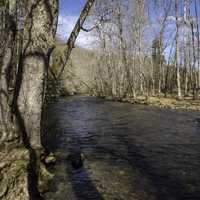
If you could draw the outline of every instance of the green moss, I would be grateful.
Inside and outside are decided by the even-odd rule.
[[[11,152],[11,153],[3,157],[3,162],[6,163],[4,167],[2,169],[1,167],[0,176],[0,199],[5,200],[17,199],[24,200],[28,199],[28,172],[27,170],[29,162],[28,157],[28,152],[25,150],[15,150],[15,152]]]

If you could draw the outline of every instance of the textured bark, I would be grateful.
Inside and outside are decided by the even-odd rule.
[[[4,2],[1,6],[2,10],[3,10],[1,18],[3,23],[3,29],[1,32],[1,38],[4,38],[1,41],[0,64],[0,145],[1,149],[2,149],[6,150],[10,148],[10,146],[16,146],[19,142],[19,136],[18,131],[16,127],[15,121],[12,114],[11,104],[12,100],[13,92],[12,83],[14,83],[10,80],[14,78],[12,73],[15,66],[13,64],[12,66],[13,54],[13,50],[15,47],[15,38],[16,34],[15,29],[16,25],[14,21],[15,13],[13,8],[14,4],[10,4],[10,1],[4,1]]]
[[[6,38],[5,42],[0,39],[3,50],[0,55],[0,144],[0,150],[2,154],[0,156],[0,181],[0,199],[12,199],[14,198],[22,200],[33,199],[41,199],[38,190],[39,174],[41,173],[41,165],[40,158],[42,146],[41,143],[41,120],[45,89],[45,85],[50,56],[54,46],[54,40],[57,26],[58,6],[58,0],[31,0],[23,1],[5,0],[4,8],[5,8],[4,16],[5,20],[5,30],[1,32],[2,36]],[[23,18],[19,19],[24,21],[20,23],[16,12],[20,2],[24,6],[17,11],[24,9]],[[26,160],[21,154],[19,149],[13,148],[17,146],[24,146],[27,148],[21,148],[25,154]],[[19,34],[23,40],[18,41]],[[9,158],[14,154],[12,162]],[[23,31],[19,31],[20,25]],[[6,150],[6,154],[2,152]],[[17,157],[20,157],[18,162]],[[9,164],[4,165],[5,162]]]
[[[24,6],[26,11],[24,19],[23,46],[18,60],[15,67],[12,62],[13,50],[13,45],[15,45],[15,33],[13,28],[14,16],[11,16],[13,12],[9,13],[9,19],[8,31],[6,29],[7,39],[5,46],[5,52],[1,55],[2,61],[0,75],[0,137],[0,144],[5,147],[7,142],[15,139],[19,144],[21,140],[26,147],[36,148],[41,147],[41,118],[45,89],[45,84],[50,55],[54,47],[54,40],[57,26],[58,6],[58,0],[52,0],[48,1],[44,0],[28,0]]]
[[[36,148],[41,146],[41,120],[42,108],[44,101],[45,84],[47,75],[47,71],[49,63],[49,59],[52,51],[54,47],[54,39],[56,31],[57,20],[58,6],[58,0],[45,1],[47,0],[38,0],[36,1],[31,1],[28,3],[27,14],[25,25],[25,40],[22,54],[20,60],[18,72],[14,99],[13,104],[14,109],[15,107],[15,116],[16,116],[22,132],[24,132],[24,136],[25,144],[27,141],[29,146]]]

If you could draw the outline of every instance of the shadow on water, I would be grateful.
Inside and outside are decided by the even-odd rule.
[[[67,179],[66,184],[70,185],[72,190],[73,194],[60,194],[52,199],[59,199],[82,200],[104,200],[101,194],[97,189],[95,184],[88,173],[84,165],[84,154],[81,149],[80,145],[81,141],[81,138],[79,138],[79,134],[76,134],[76,130],[69,131],[70,135],[68,137],[72,139],[71,143],[67,143],[62,141],[60,136],[57,133],[65,130],[58,126],[58,130],[55,129],[56,125],[56,121],[53,116],[52,125],[50,120],[48,124],[48,128],[50,123],[55,130],[52,131],[57,134],[50,134],[46,137],[44,142],[46,147],[49,152],[53,152],[55,153],[60,150],[64,152],[56,158],[57,160],[57,165],[64,166],[65,170],[61,173],[66,173]],[[55,192],[59,190],[57,182],[60,180],[55,180],[52,184],[51,191]],[[72,162],[79,162],[83,162],[77,167],[73,166]],[[50,171],[56,173],[54,167],[50,167]],[[65,120],[66,125],[71,123],[65,119]],[[68,133],[61,133],[66,136]],[[49,130],[48,134],[51,133]],[[48,199],[48,197],[44,199]],[[49,195],[52,196],[54,195]]]
[[[160,147],[162,150],[158,153],[154,153],[155,147],[151,148],[145,145],[137,145],[137,141],[129,137],[129,135],[124,136],[124,133],[131,133],[131,130],[127,127],[113,127],[113,132],[118,132],[115,136],[118,139],[119,143],[123,143],[123,145],[126,149],[127,154],[125,159],[129,162],[133,169],[137,169],[141,175],[148,179],[151,186],[153,186],[153,194],[157,200],[200,200],[200,195],[199,182],[195,184],[195,173],[198,178],[200,175],[198,167],[194,165],[196,163],[200,164],[200,160],[198,156],[194,158],[187,151],[187,149],[195,149],[198,153],[200,150],[199,144],[190,144],[186,142],[185,144],[178,144],[174,145],[172,144],[170,148],[161,145]],[[193,166],[186,170],[189,171],[195,170],[193,174],[193,179],[185,178],[181,177],[181,175],[175,172],[181,172],[183,166],[178,166],[177,167],[175,163],[179,161],[174,159],[174,164],[163,166],[162,153],[171,154],[171,148],[178,149],[183,149],[187,152],[182,153],[182,164],[187,165],[188,161],[184,157],[184,153],[188,155],[187,159],[191,159],[191,164],[194,160]],[[112,149],[108,152],[114,155],[119,157],[120,153]],[[200,128],[199,124],[200,120],[198,118],[193,121],[198,121],[196,128]],[[154,157],[156,156],[158,160],[155,162],[152,161],[151,156]],[[173,151],[174,157],[180,152]],[[193,189],[188,188],[193,186]],[[170,172],[174,170],[173,174]],[[182,171],[183,174],[187,172]]]
[[[84,166],[84,160],[82,160],[83,164],[79,167],[75,168],[72,166],[72,162],[71,159],[77,160],[82,155],[81,151],[77,151],[77,149],[73,149],[66,152],[65,155],[57,158],[57,165],[63,165],[65,169],[64,172],[66,173],[67,179],[67,183],[65,184],[70,184],[71,187],[73,192],[73,195],[69,194],[65,197],[70,199],[73,197],[69,197],[71,196],[75,196],[75,200],[103,200],[103,198],[99,191],[97,190],[96,186],[93,182]],[[59,190],[58,186],[55,181],[54,183],[53,181],[52,187],[51,189],[55,191]],[[54,174],[55,173],[55,169],[51,168]],[[69,154],[70,156],[72,155],[73,157],[69,159]],[[59,200],[59,197],[54,198]],[[64,199],[66,198],[60,194]],[[55,147],[54,150],[55,152]]]
[[[76,200],[103,200],[102,196],[97,189],[94,183],[91,179],[90,176],[84,166],[84,162],[85,158],[80,146],[81,142],[81,138],[80,138],[78,133],[77,135],[75,131],[73,134],[73,141],[74,145],[72,145],[72,148],[68,148],[67,155],[68,153],[67,159],[65,159],[64,164],[65,162],[66,171],[74,194],[76,198]],[[66,123],[68,123],[67,120]]]
[[[73,191],[76,197],[76,200],[103,200],[103,198],[97,189],[95,185],[91,179],[87,171],[84,167],[84,163],[83,162],[83,166],[78,169],[73,169],[70,162],[66,162],[66,171],[68,175]]]
[[[125,138],[121,137],[118,139],[125,144],[123,145],[127,147],[127,159],[133,169],[137,169],[140,173],[142,177],[143,176],[146,177],[153,188],[153,194],[156,198],[158,200],[199,200],[200,198],[200,191],[197,191],[193,193],[188,192],[188,189],[186,183],[181,180],[179,176],[176,175],[178,174],[173,174],[173,178],[170,174],[167,168],[164,168],[160,166],[155,167],[148,159],[148,157],[144,156],[141,151],[141,146],[140,148],[132,142],[131,144],[129,138]]]
[[[130,166],[131,172],[125,175],[128,180],[132,181],[131,185],[133,192],[138,193],[138,199],[171,200],[196,200],[200,199],[200,162],[199,155],[200,147],[199,136],[197,126],[195,131],[195,123],[192,122],[197,118],[197,114],[191,112],[179,111],[162,110],[145,107],[135,107],[131,105],[101,101],[95,98],[75,97],[74,98],[62,101],[52,108],[51,112],[57,112],[58,116],[54,116],[52,121],[56,122],[56,126],[52,125],[51,129],[55,134],[60,133],[60,135],[56,135],[56,140],[52,138],[54,142],[54,151],[62,152],[61,158],[57,165],[63,164],[66,173],[75,197],[68,197],[72,200],[99,200],[103,199],[103,194],[97,185],[88,169],[85,165],[78,169],[73,169],[70,162],[67,158],[68,155],[81,155],[89,152],[90,156],[90,162],[96,162],[103,166],[103,170],[108,170],[110,182],[115,181],[117,177],[112,177],[114,169],[112,166],[120,167],[121,163],[115,162],[118,160],[123,163],[124,170],[128,169],[126,165]],[[129,200],[134,199],[128,195],[118,199]],[[56,182],[61,181],[63,174],[53,183],[55,188]],[[143,192],[154,198],[143,196]],[[121,192],[120,188],[117,189],[117,196]],[[111,196],[111,198],[104,198],[108,200],[117,198]],[[113,187],[108,183],[104,187]],[[102,180],[107,177],[101,177]],[[135,172],[137,176],[133,176]]]

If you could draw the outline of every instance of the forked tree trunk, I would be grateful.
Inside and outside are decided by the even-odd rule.
[[[10,60],[8,56],[12,53],[9,47],[9,43],[5,52],[4,59],[4,64],[2,65],[0,77],[1,96],[0,101],[0,119],[1,145],[5,146],[5,143],[8,139],[9,134],[13,138],[21,138],[17,141],[22,141],[25,146],[33,148],[41,148],[41,116],[44,97],[46,76],[49,63],[49,59],[54,46],[54,39],[56,31],[58,11],[58,0],[28,0],[25,5],[26,11],[24,30],[24,36],[23,47],[17,67],[16,80],[13,94],[10,99],[7,71],[10,66]],[[12,79],[11,75],[9,78]],[[17,136],[15,137],[15,132]]]

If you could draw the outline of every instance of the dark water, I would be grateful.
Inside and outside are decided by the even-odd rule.
[[[111,102],[91,97],[85,97],[78,96],[60,100],[48,108],[47,121],[50,137],[49,141],[51,149],[54,151],[57,158],[57,164],[50,169],[55,175],[49,192],[45,194],[45,198],[49,200],[98,200],[102,199],[109,200],[149,200],[153,199],[160,200],[200,200],[200,117],[198,112],[181,111],[155,108],[144,106],[137,106],[124,103]],[[71,164],[68,158],[69,153],[71,155],[82,155],[85,157],[83,165],[80,169],[74,169]]]

